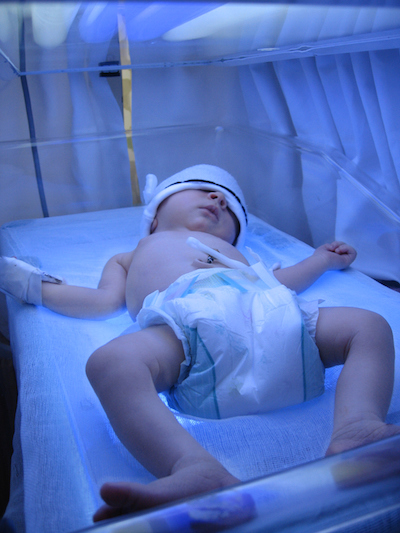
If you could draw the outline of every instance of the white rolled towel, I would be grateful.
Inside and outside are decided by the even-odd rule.
[[[64,283],[62,279],[48,274],[40,269],[25,262],[12,257],[6,257],[2,256],[0,259],[0,290],[6,294],[30,304],[38,305],[42,305],[42,281],[59,284]]]

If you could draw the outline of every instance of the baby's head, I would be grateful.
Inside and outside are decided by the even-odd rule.
[[[243,245],[245,237],[245,233],[247,222],[247,212],[243,194],[236,180],[226,171],[218,167],[210,165],[203,164],[187,168],[175,174],[162,182],[157,187],[157,178],[153,175],[148,175],[146,179],[146,187],[144,191],[144,198],[147,204],[143,214],[141,231],[142,237],[148,236],[151,232],[152,225],[157,213],[158,208],[165,199],[174,194],[181,191],[193,189],[199,189],[205,191],[217,191],[223,194],[230,210],[235,216],[237,220],[239,229],[234,245],[239,246]]]

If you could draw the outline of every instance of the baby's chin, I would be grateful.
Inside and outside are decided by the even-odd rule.
[[[227,234],[222,232],[215,232],[209,231],[205,229],[204,230],[200,229],[198,229],[193,231],[193,233],[195,233],[199,234],[200,241],[201,239],[201,235],[207,234],[209,235],[233,246],[236,241],[236,236],[231,234]]]

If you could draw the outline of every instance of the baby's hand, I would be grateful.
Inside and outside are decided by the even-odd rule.
[[[339,241],[334,241],[334,242],[323,245],[319,247],[315,250],[314,255],[318,256],[322,256],[327,262],[328,270],[339,270],[347,268],[355,259],[357,255],[357,253],[355,249],[349,245],[343,242]]]

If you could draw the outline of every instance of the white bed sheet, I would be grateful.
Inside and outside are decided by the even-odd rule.
[[[6,517],[15,524],[16,530],[37,533],[73,531],[91,525],[92,514],[100,504],[99,488],[107,480],[134,480],[146,483],[154,478],[125,449],[116,437],[85,375],[85,364],[91,353],[99,346],[123,332],[132,322],[127,313],[115,318],[103,321],[80,320],[62,317],[43,308],[37,308],[8,299],[11,339],[19,389],[19,399],[12,473],[12,494]],[[204,420],[178,415],[179,422],[237,477],[247,480],[321,457],[328,445],[332,422],[334,388],[340,369],[330,369],[326,375],[326,391],[323,396],[298,406],[257,416],[241,417],[218,421]],[[0,228],[1,255],[13,255],[38,265],[48,272],[61,275],[70,283],[95,287],[105,263],[113,254],[133,249],[139,240],[138,231],[142,208],[138,207],[10,223]],[[352,269],[342,272],[328,273],[302,295],[309,299],[324,298],[324,305],[351,305],[367,308],[381,313],[390,323],[394,331],[397,355],[400,353],[400,294],[390,290]],[[273,228],[251,215],[247,243],[269,265],[281,260],[282,266],[292,264],[313,252],[309,246]],[[400,370],[397,362],[396,384],[388,419],[391,423],[400,423]]]

